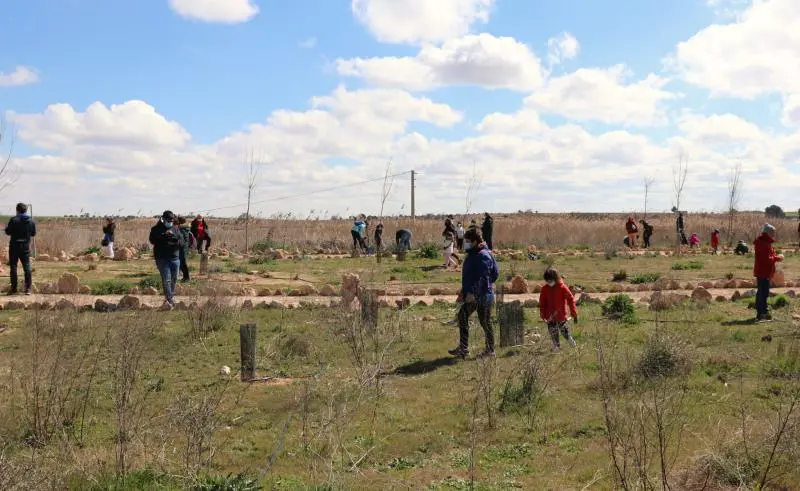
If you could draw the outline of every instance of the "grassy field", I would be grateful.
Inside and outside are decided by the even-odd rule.
[[[794,299],[777,297],[774,323],[754,325],[748,300],[698,305],[688,301],[656,313],[639,304],[625,322],[608,320],[598,304],[581,305],[581,322],[573,328],[579,345],[553,354],[546,330],[534,310],[525,309],[525,345],[499,350],[497,359],[454,361],[445,352],[457,344],[453,305],[415,306],[405,310],[382,309],[375,330],[341,308],[237,311],[219,300],[190,312],[99,313],[0,311],[0,489],[373,489],[656,489],[665,480],[675,489],[727,489],[755,487],[764,481],[767,489],[794,489],[800,478],[795,462],[800,453],[800,340]],[[438,260],[375,263],[374,258],[285,261],[252,264],[246,259],[215,262],[211,282],[291,288],[298,282],[337,284],[344,272],[357,272],[372,286],[457,286],[458,274],[437,270]],[[687,282],[749,277],[753,258],[731,256],[633,257],[550,256],[539,261],[501,262],[502,275],[519,274],[537,282],[545,266],[556,265],[571,283],[602,290],[621,269],[632,278],[658,275]],[[152,274],[151,261],[101,262],[94,270],[82,263],[38,263],[37,279],[52,279],[68,269],[96,289],[115,281],[133,285]],[[258,324],[257,373],[268,379],[251,383],[238,382],[240,323]],[[476,325],[472,330],[472,350],[482,349],[483,335]],[[789,256],[784,266],[791,277],[798,270],[799,256]],[[233,370],[230,376],[219,373],[224,365]]]

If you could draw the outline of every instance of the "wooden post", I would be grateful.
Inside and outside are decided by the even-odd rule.
[[[240,324],[240,348],[241,370],[241,381],[251,381],[255,378],[256,354],[256,334],[257,328],[256,324]]]
[[[200,263],[200,274],[208,274],[208,252],[204,251],[205,252],[201,252]]]
[[[361,317],[363,325],[371,332],[375,331],[377,329],[379,317],[379,302],[376,294],[372,291],[365,290],[360,297],[361,309]]]
[[[401,250],[396,253],[396,260],[400,262],[404,262],[405,261],[407,257],[407,253],[405,250]]]
[[[520,346],[524,344],[524,310],[523,305],[519,300],[507,303],[497,303],[498,322],[500,327],[500,347]]]

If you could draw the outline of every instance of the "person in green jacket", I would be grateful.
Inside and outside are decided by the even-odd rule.
[[[188,282],[190,279],[190,274],[187,261],[189,256],[189,252],[195,243],[194,237],[190,229],[190,225],[187,223],[186,218],[182,216],[178,218],[179,231],[183,239],[183,246],[179,252],[180,268],[182,276],[181,282]]]

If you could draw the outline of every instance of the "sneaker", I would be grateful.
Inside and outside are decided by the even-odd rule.
[[[758,317],[757,318],[757,322],[761,323],[770,322],[773,320],[772,316],[769,314],[768,314]]]
[[[575,347],[577,343],[573,337],[570,337],[568,340],[571,345],[571,346]]]
[[[478,358],[491,358],[496,357],[496,354],[494,350],[487,349],[478,355]]]
[[[24,295],[28,296],[32,295],[32,291],[30,289],[26,289],[24,293]]]
[[[19,293],[15,290],[12,290],[8,292],[5,294],[8,296],[14,296],[18,294]]]
[[[449,354],[455,357],[461,358],[463,359],[467,357],[469,353],[468,349],[460,348],[462,347],[457,347],[457,348],[449,350],[448,351]]]

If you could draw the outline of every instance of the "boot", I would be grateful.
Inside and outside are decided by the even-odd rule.
[[[459,346],[459,347],[449,350],[448,349],[448,353],[452,356],[459,358],[466,359],[469,354],[468,348],[464,348]]]

